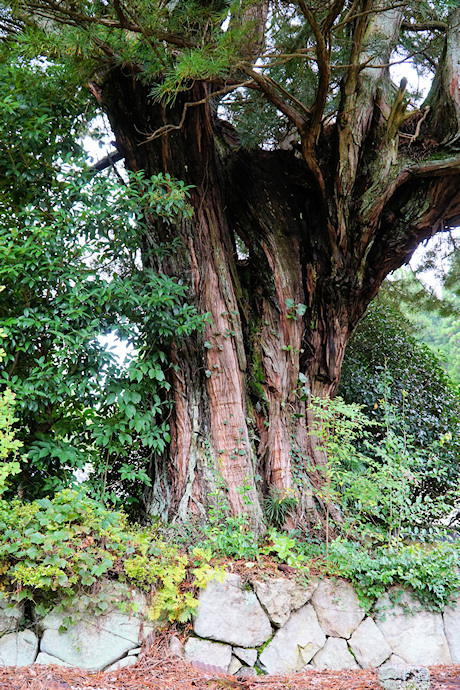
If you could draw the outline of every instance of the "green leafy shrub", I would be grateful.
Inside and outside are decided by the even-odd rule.
[[[17,600],[33,600],[42,612],[59,602],[70,605],[75,595],[87,596],[88,606],[93,602],[96,613],[102,613],[107,607],[100,584],[109,579],[129,583],[145,591],[150,601],[149,616],[156,620],[186,622],[199,604],[194,592],[216,577],[223,581],[225,565],[213,566],[216,555],[257,560],[269,556],[298,569],[299,576],[308,577],[312,569],[334,577],[340,576],[350,580],[367,607],[390,586],[410,587],[425,607],[435,609],[444,606],[451,595],[460,589],[460,555],[456,544],[399,544],[398,548],[358,544],[342,539],[331,540],[327,555],[324,545],[307,543],[297,534],[278,533],[272,528],[259,544],[254,537],[251,544],[246,522],[225,523],[222,531],[216,524],[204,542],[208,547],[190,546],[188,551],[166,540],[158,532],[129,526],[125,515],[108,510],[100,503],[66,489],[51,499],[41,499],[27,505],[0,500],[0,588]]]
[[[184,621],[189,619],[197,604],[192,589],[202,587],[221,572],[210,567],[211,554],[203,550],[195,550],[189,555],[174,545],[169,545],[153,532],[128,526],[126,515],[108,510],[98,502],[69,490],[64,490],[51,499],[41,499],[29,504],[0,501],[0,560],[1,586],[18,600],[31,599],[49,605],[63,597],[70,601],[76,592],[89,591],[105,577],[128,582],[145,590],[151,599],[150,611],[152,618]]]
[[[329,563],[334,569],[334,574],[351,580],[362,602],[369,608],[375,599],[382,595],[390,586],[398,586],[411,589],[425,609],[439,610],[446,606],[451,596],[460,590],[460,554],[457,545],[439,543],[432,547],[422,544],[406,544],[395,550],[382,547],[375,549],[366,549],[355,543],[336,540],[330,543]]]
[[[51,195],[13,211],[0,197],[0,280],[6,287],[0,295],[0,322],[8,336],[0,376],[16,395],[16,410],[21,422],[19,437],[29,458],[18,480],[27,499],[41,498],[74,484],[75,470],[84,470],[88,476],[87,487],[94,497],[136,510],[150,478],[146,472],[152,453],[163,454],[170,440],[167,418],[170,410],[168,371],[171,365],[166,353],[169,344],[199,328],[204,320],[185,300],[186,287],[179,281],[140,265],[136,254],[142,211],[148,203],[165,222],[179,214],[187,214],[187,187],[164,174],[148,179],[141,172],[131,175],[130,190],[107,176],[94,181],[82,164],[74,162],[72,172],[64,174]],[[118,339],[132,353],[124,363],[101,340],[101,336]],[[158,252],[175,252],[176,246],[158,247]]]
[[[16,456],[17,452],[23,445],[21,441],[15,437],[15,432],[13,426],[18,420],[14,415],[15,395],[8,387],[0,395],[0,497],[3,495],[7,488],[8,479],[20,472],[20,463]],[[0,346],[0,363],[5,355],[5,350]],[[0,339],[5,337],[4,332],[0,330]],[[0,286],[0,292],[4,289]]]
[[[170,441],[168,419],[171,407],[168,376],[171,363],[166,354],[171,343],[201,327],[203,319],[186,301],[187,289],[181,280],[154,271],[141,260],[141,237],[150,236],[145,224],[159,219],[164,226],[190,215],[187,186],[162,173],[148,177],[141,171],[129,174],[129,185],[111,171],[95,175],[82,155],[81,138],[89,134],[100,141],[102,134],[80,88],[68,99],[80,77],[66,65],[25,59],[19,44],[0,47],[0,140],[10,143],[0,151],[0,283],[6,287],[0,295],[0,323],[7,335],[0,379],[16,396],[16,415],[21,422],[17,438],[23,442],[28,463],[21,462],[21,471],[10,483],[12,496],[18,486],[27,500],[49,496],[75,484],[75,474],[83,471],[88,478],[86,488],[93,497],[125,508],[138,519],[145,492],[151,481],[147,471],[153,454],[163,454]],[[181,250],[176,240],[171,239],[164,245],[149,248],[149,256],[164,256]],[[117,339],[132,356],[123,364],[107,343]]]
[[[381,381],[382,398],[378,402],[384,416],[384,424],[378,424],[367,417],[362,411],[362,406],[346,403],[339,397],[333,399],[312,399],[311,406],[314,418],[313,429],[326,460],[321,470],[324,480],[320,496],[326,507],[326,553],[332,532],[329,528],[329,507],[332,503],[340,510],[341,521],[333,525],[334,533],[346,538],[353,537],[359,540],[377,543],[387,542],[389,546],[397,546],[403,539],[416,534],[420,539],[422,532],[442,535],[446,528],[443,520],[457,503],[460,496],[459,485],[450,487],[447,481],[444,493],[439,490],[434,496],[421,492],[420,487],[431,475],[438,475],[439,481],[447,471],[441,459],[434,457],[437,444],[425,449],[420,449],[404,425],[404,420],[388,397],[389,393],[385,377]],[[378,445],[369,431],[378,425],[381,436]],[[429,455],[431,462],[425,462]]]

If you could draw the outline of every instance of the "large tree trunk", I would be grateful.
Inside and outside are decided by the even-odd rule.
[[[298,180],[310,173],[291,153],[244,155],[218,157],[226,149],[222,136],[216,148],[220,123],[212,119],[209,103],[190,108],[180,129],[170,131],[169,136],[146,141],[147,132],[182,119],[183,102],[167,113],[149,99],[147,89],[136,80],[113,71],[104,86],[104,105],[129,170],[143,170],[149,175],[162,170],[192,185],[190,200],[194,210],[193,219],[172,227],[151,223],[142,240],[144,260],[163,272],[186,280],[190,287],[190,298],[209,319],[203,332],[171,348],[171,362],[178,366],[170,372],[175,404],[171,420],[172,440],[168,455],[154,458],[150,511],[184,519],[194,513],[205,515],[212,502],[226,500],[232,514],[247,513],[258,529],[262,522],[262,500],[270,488],[297,491],[303,516],[314,522],[320,518],[313,500],[313,488],[321,484],[321,473],[306,470],[310,453],[316,452],[308,433],[306,402],[298,392],[300,370],[311,380],[311,395],[332,394],[337,387],[348,327],[331,305],[323,314],[314,273],[311,224],[321,227],[321,219]],[[154,248],[175,236],[183,240],[176,252],[160,259]],[[249,259],[237,260],[236,234],[247,243]],[[195,92],[186,94],[185,99],[201,100],[206,94],[204,85],[194,85]],[[311,319],[318,319],[318,327],[311,330]],[[317,459],[324,463],[321,453],[316,451]]]
[[[208,318],[203,332],[172,348],[171,361],[175,366],[170,372],[175,405],[171,421],[172,439],[168,456],[154,458],[152,501],[151,512],[159,512],[165,517],[176,515],[183,519],[194,513],[204,514],[212,503],[225,501],[232,514],[247,512],[255,526],[260,526],[262,515],[259,493],[256,488],[257,459],[246,391],[247,366],[240,312],[241,288],[236,274],[234,241],[228,226],[221,189],[222,184],[215,150],[209,104],[191,108],[182,126],[165,137],[146,142],[144,133],[168,123],[180,122],[184,103],[177,103],[174,110],[166,113],[162,107],[153,105],[145,87],[135,80],[114,72],[104,86],[104,103],[128,168],[134,171],[141,169],[148,175],[164,171],[192,186],[189,198],[193,208],[193,219],[169,228],[152,222],[142,240],[143,258],[157,269],[184,280],[190,286],[190,299]],[[154,248],[173,237],[182,240],[176,251],[161,259]],[[205,85],[196,84],[192,93],[187,93],[185,98],[199,100],[207,96]]]
[[[103,84],[102,100],[128,168],[152,174],[164,171],[191,186],[192,219],[171,226],[150,222],[141,240],[144,262],[189,284],[189,299],[209,318],[203,331],[171,348],[171,380],[175,406],[170,420],[172,441],[167,454],[152,459],[153,486],[149,499],[149,512],[184,519],[194,514],[203,515],[217,501],[225,501],[232,514],[248,513],[255,528],[262,527],[263,499],[273,487],[282,495],[292,490],[298,498],[297,523],[312,526],[324,519],[321,491],[327,461],[312,431],[315,422],[308,404],[312,396],[332,396],[336,392],[347,341],[387,274],[407,261],[418,243],[436,231],[444,219],[459,219],[458,159],[441,150],[448,128],[444,126],[434,147],[441,154],[421,163],[412,151],[398,152],[398,131],[405,121],[403,103],[404,84],[395,96],[386,65],[402,20],[400,10],[378,14],[370,25],[366,14],[356,22],[363,24],[342,88],[340,112],[334,127],[321,128],[314,115],[310,130],[299,120],[301,160],[295,151],[239,151],[231,128],[213,115],[210,86],[197,81],[168,107],[155,103],[141,80],[119,68],[110,70]],[[458,93],[452,95],[448,64],[455,64],[457,46],[448,41],[442,72],[430,97],[453,119],[458,115]],[[377,40],[383,54],[373,57],[376,66],[362,69],[367,43]],[[156,245],[179,237],[177,251],[166,256],[154,252]],[[238,257],[237,237],[247,246],[247,258]],[[328,507],[336,524],[341,520],[338,510]],[[438,120],[432,114],[431,124],[436,131]]]

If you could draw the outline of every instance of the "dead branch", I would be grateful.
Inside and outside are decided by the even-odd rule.
[[[183,109],[180,121],[177,125],[169,124],[165,125],[149,135],[145,133],[139,132],[148,138],[143,141],[138,145],[143,145],[169,133],[169,132],[181,130],[184,124],[188,109],[197,106],[206,104],[210,100],[221,95],[225,95],[240,87],[248,87],[252,82],[252,80],[247,81],[236,84],[229,85],[217,91],[212,92],[203,98],[197,101],[192,101],[185,103]]]

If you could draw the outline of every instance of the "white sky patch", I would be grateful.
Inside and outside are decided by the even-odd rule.
[[[126,341],[120,339],[113,333],[106,335],[102,335],[98,337],[100,343],[117,358],[118,362],[122,365],[127,365],[134,355],[134,347]]]
[[[420,75],[414,64],[409,60],[406,61],[399,64],[395,64],[390,67],[390,75],[393,82],[398,86],[403,78],[407,79],[408,84],[407,89],[412,92],[414,91],[420,94],[420,96],[413,105],[419,106],[427,96],[431,86],[431,80],[425,76]],[[396,62],[404,57],[397,54],[392,56],[392,61]]]

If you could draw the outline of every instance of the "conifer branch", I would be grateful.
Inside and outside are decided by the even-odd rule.
[[[305,117],[295,108],[290,105],[284,100],[280,96],[278,92],[278,85],[271,79],[261,74],[250,67],[242,66],[242,71],[250,77],[264,94],[268,100],[294,124],[300,132],[305,127],[306,121]]]

